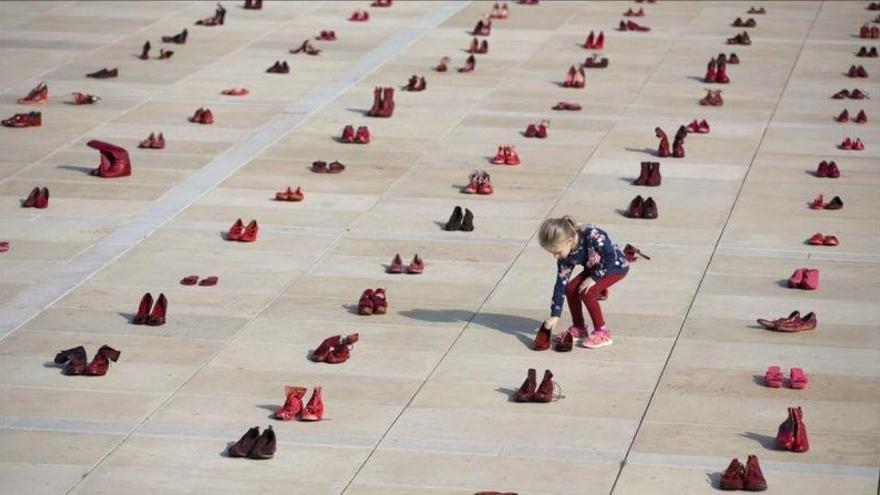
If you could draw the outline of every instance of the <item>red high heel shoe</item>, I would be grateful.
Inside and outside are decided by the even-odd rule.
[[[142,324],[146,324],[147,320],[152,308],[153,303],[153,299],[151,293],[147,293],[143,295],[143,296],[139,304],[139,307],[137,312],[132,319],[132,323],[138,325]]]
[[[420,274],[424,272],[425,265],[422,259],[416,253],[407,268],[407,273],[412,274]]]
[[[285,388],[286,402],[274,412],[274,418],[285,421],[289,421],[296,417],[303,409],[302,398],[308,390],[304,387],[292,386],[286,386]]]
[[[16,103],[23,104],[42,104],[46,102],[48,98],[48,88],[45,82],[40,82],[37,86],[32,89],[27,96],[18,99]]]
[[[328,338],[323,341],[318,348],[313,351],[309,356],[309,359],[314,362],[325,362],[334,348],[340,345],[341,340],[342,340],[340,335],[336,335]]]
[[[300,421],[319,421],[323,418],[324,408],[322,397],[322,387],[318,386],[314,388],[312,396],[300,416]]]
[[[343,363],[349,359],[351,347],[358,341],[359,335],[356,333],[348,336],[344,339],[331,351],[326,360],[327,364],[339,364]]]
[[[584,43],[583,48],[592,50],[596,48],[595,45],[595,39],[594,32],[590,31]]]
[[[344,143],[353,143],[355,139],[355,131],[354,126],[350,125],[346,125],[344,128],[340,137],[340,141]]]
[[[121,353],[118,351],[104,344],[98,351],[91,362],[87,366],[83,374],[87,376],[101,376],[105,375],[109,367],[109,361],[117,362],[118,359]]]
[[[469,57],[467,58],[464,66],[457,69],[460,73],[472,72],[475,68],[476,60],[473,55],[469,55]]]
[[[148,326],[160,326],[166,323],[167,300],[164,294],[160,294],[150,314],[145,321]]]
[[[227,240],[234,241],[239,241],[244,233],[244,226],[243,222],[240,217],[230,228],[227,233]]]
[[[238,240],[241,242],[255,242],[257,239],[259,229],[258,224],[256,220],[252,220],[245,228],[241,236]]]
[[[386,314],[388,305],[387,302],[386,293],[384,288],[378,288],[373,291],[371,302],[372,300],[373,313],[371,314],[377,315],[381,315]]]

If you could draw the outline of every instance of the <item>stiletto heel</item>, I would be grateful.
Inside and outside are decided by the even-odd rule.
[[[146,324],[149,315],[152,308],[153,303],[153,299],[151,293],[146,293],[142,298],[139,305],[139,308],[132,320],[132,323],[138,325],[142,324]]]

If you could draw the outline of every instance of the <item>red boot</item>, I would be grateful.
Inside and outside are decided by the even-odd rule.
[[[531,368],[528,371],[527,377],[521,386],[512,396],[513,401],[518,402],[530,402],[535,393],[537,388],[536,375],[536,370]]]
[[[275,411],[274,416],[277,419],[287,421],[291,420],[299,414],[303,409],[302,398],[308,390],[304,387],[292,386],[285,387],[286,400],[283,406],[282,406]]]
[[[105,178],[117,178],[131,175],[131,164],[128,152],[122,147],[101,141],[97,140],[90,140],[86,145],[99,151],[101,156],[101,162],[98,168],[91,171],[91,174]]]
[[[106,345],[103,345],[86,368],[84,374],[88,376],[101,376],[105,375],[109,367],[109,361],[117,362],[120,352]]]
[[[796,422],[793,408],[788,408],[788,418],[779,426],[777,435],[775,441],[777,448],[784,450],[791,450],[795,440],[795,428]]]
[[[308,403],[301,413],[300,418],[301,421],[319,421],[323,418],[324,408],[322,397],[322,388],[319,386],[314,388],[313,394]]]
[[[806,428],[803,419],[803,415],[801,407],[792,408],[794,424],[794,438],[790,450],[794,452],[802,453],[809,451],[809,443]]]
[[[707,65],[707,69],[706,73],[704,77],[704,83],[714,83],[716,78],[717,70],[716,62],[715,58],[711,58]]]

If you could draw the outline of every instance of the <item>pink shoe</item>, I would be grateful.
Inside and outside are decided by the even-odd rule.
[[[792,389],[802,389],[806,387],[808,382],[808,377],[801,368],[797,367],[793,367],[790,371],[790,385]]]
[[[806,270],[802,268],[797,268],[793,273],[788,280],[788,288],[799,288],[802,284],[804,280]]]
[[[767,387],[774,388],[780,388],[782,385],[784,380],[783,375],[779,366],[773,365],[769,366],[764,376],[764,382]]]
[[[583,341],[583,347],[590,349],[596,349],[611,345],[613,341],[609,333],[605,330],[595,330],[587,339]]]
[[[586,339],[589,335],[588,327],[586,325],[582,327],[571,325],[567,330],[553,335],[553,341],[558,342],[567,334],[571,334],[574,339]]]
[[[819,285],[819,269],[805,269],[803,273],[804,273],[804,278],[802,283],[800,287],[805,290],[814,290],[818,289]]]

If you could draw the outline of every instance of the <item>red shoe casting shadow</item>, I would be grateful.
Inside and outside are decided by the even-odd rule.
[[[99,177],[110,178],[122,177],[131,175],[131,164],[128,152],[123,148],[112,144],[97,140],[90,140],[86,145],[99,151],[101,156],[101,162],[98,168],[91,171],[91,174]]]

